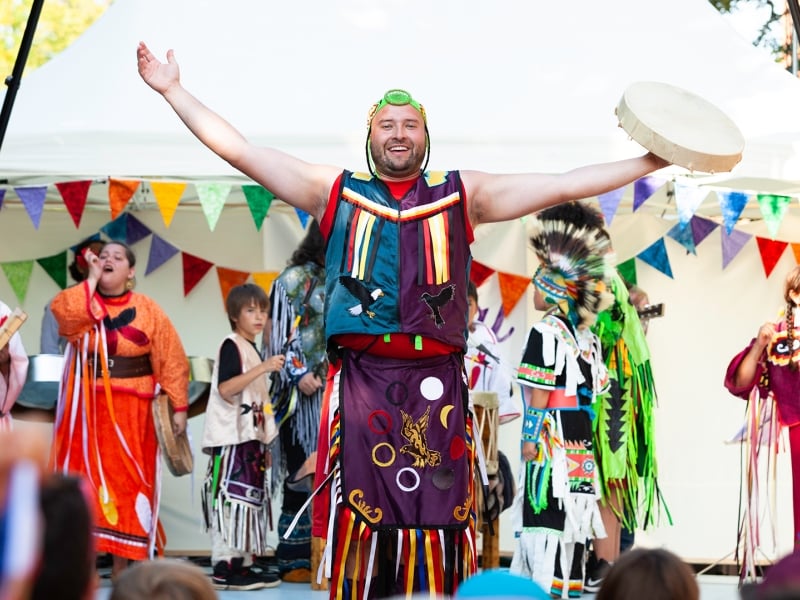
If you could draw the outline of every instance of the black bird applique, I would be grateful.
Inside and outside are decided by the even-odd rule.
[[[368,308],[380,297],[384,295],[383,291],[379,288],[376,288],[371,291],[360,281],[352,277],[343,275],[338,278],[340,282],[360,303],[348,308],[348,312],[354,316],[365,314],[371,318],[375,317],[375,313]]]
[[[453,299],[455,285],[449,285],[441,290],[439,293],[434,296],[426,292],[421,295],[421,299],[425,302],[432,312],[432,317],[437,328],[441,328],[444,324],[444,320],[441,315],[440,309],[446,304]]]

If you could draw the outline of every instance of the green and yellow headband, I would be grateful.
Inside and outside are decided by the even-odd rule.
[[[418,102],[414,100],[409,92],[401,89],[391,89],[384,94],[383,98],[372,106],[368,115],[368,127],[370,126],[375,114],[387,105],[400,106],[409,105],[416,109],[422,116],[424,122],[427,126],[427,119],[424,107]]]

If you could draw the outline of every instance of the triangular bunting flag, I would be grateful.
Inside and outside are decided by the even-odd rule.
[[[789,243],[787,242],[772,240],[756,236],[756,240],[761,258],[766,277],[770,275]]]
[[[150,181],[149,184],[160,210],[165,227],[169,228],[175,212],[185,189],[188,183],[174,182]]]
[[[36,229],[38,229],[43,211],[47,190],[47,186],[37,186],[33,187],[25,187],[13,188],[19,197]]]
[[[662,237],[636,256],[647,264],[668,276],[673,278],[665,243]]]
[[[295,208],[296,213],[303,228],[305,228],[309,219],[309,214],[302,210],[298,208]]]
[[[638,281],[636,269],[635,258],[630,258],[622,263],[618,264],[616,268],[620,276],[628,283],[632,285],[636,285]]]
[[[36,261],[55,282],[62,290],[66,288],[67,284],[67,251],[66,250],[56,255],[36,259]]]
[[[0,190],[0,209],[2,209],[4,198],[6,190],[7,189],[3,188],[1,189]]]
[[[153,232],[142,222],[132,214],[128,214],[126,229],[126,241],[128,245],[132,245],[143,239]]]
[[[717,191],[717,194],[723,218],[723,221],[727,234],[730,235],[742,212],[749,200],[749,194],[739,191]]]
[[[199,257],[183,252],[182,253],[183,275],[184,296],[187,296],[212,267],[214,264]]]
[[[252,274],[253,281],[263,289],[268,295],[271,291],[272,285],[274,281],[278,276],[279,272],[276,271],[272,272],[261,272]]]
[[[102,241],[102,237],[101,237],[100,233],[95,233],[80,241],[76,244],[70,247],[73,254],[76,252],[78,247],[82,245],[87,244],[92,241]]]
[[[128,227],[127,225],[129,213],[121,213],[118,217],[109,222],[100,228],[100,229],[110,240],[120,242],[127,243]]]
[[[791,200],[791,197],[778,195],[764,194],[758,194],[757,199],[763,216],[772,239],[775,239],[776,236]]]
[[[109,178],[109,203],[112,220],[117,218],[118,215],[123,211],[138,188],[141,182],[140,180],[126,180]]]
[[[210,231],[214,231],[219,218],[227,198],[230,193],[232,186],[229,184],[204,182],[206,183],[196,183],[195,186],[199,200],[205,214]]]
[[[607,193],[598,196],[598,201],[607,225],[610,225],[617,211],[619,205],[624,193],[626,186],[622,187]]]
[[[242,190],[248,204],[253,219],[258,231],[261,229],[263,222],[267,215],[271,204],[275,197],[274,194],[262,186],[258,185],[243,185]]]
[[[633,213],[660,188],[665,184],[668,180],[652,176],[646,176],[635,181],[634,187]]]
[[[692,229],[680,223],[678,223],[669,230],[666,235],[673,239],[685,247],[687,251],[696,255],[696,249]]]
[[[721,231],[722,261],[723,271],[731,261],[740,251],[752,235],[746,233],[735,229],[728,234],[724,228]]]
[[[172,257],[179,252],[179,249],[166,241],[156,234],[153,234],[150,249],[145,275],[146,276],[160,267]]]
[[[701,204],[708,194],[708,189],[680,184],[676,182],[675,187],[675,196],[679,222],[684,227],[688,224]]]
[[[791,243],[791,246],[794,254],[795,260],[797,264],[800,264],[800,243]]]
[[[495,273],[495,270],[477,261],[473,260],[471,265],[470,276],[470,280],[474,283],[476,287],[480,287],[491,275]]]
[[[76,228],[80,228],[80,224],[87,200],[88,194],[92,181],[90,180],[54,183],[60,193],[63,201],[74,223]]]
[[[34,263],[32,259],[23,261],[9,262],[0,264],[12,289],[20,304],[24,304],[25,297],[28,289]]]
[[[717,223],[709,219],[695,216],[692,219],[690,223],[695,246],[700,244],[712,232],[718,227]]]
[[[231,269],[219,267],[216,268],[221,290],[223,306],[225,304],[231,288],[245,283],[249,277],[249,273]]]
[[[503,311],[505,316],[509,316],[525,292],[531,281],[529,277],[500,272],[498,270],[498,278]]]

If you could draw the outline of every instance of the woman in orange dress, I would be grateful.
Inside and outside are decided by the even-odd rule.
[[[149,297],[134,292],[135,255],[124,243],[108,242],[96,256],[91,250],[84,251],[89,273],[86,280],[59,293],[50,304],[61,334],[68,342],[54,429],[52,457],[54,470],[83,475],[88,480],[96,507],[95,537],[97,550],[113,556],[112,578],[128,565],[128,561],[151,558],[155,551],[160,489],[160,456],[151,405],[159,391],[167,394],[174,409],[173,429],[177,435],[186,429],[188,402],[188,360],[176,330],[163,310]]]

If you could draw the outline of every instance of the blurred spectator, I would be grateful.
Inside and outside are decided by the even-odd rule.
[[[154,560],[139,562],[122,572],[115,582],[109,600],[214,600],[218,598],[209,578],[201,568],[189,562],[173,559],[158,559]]]
[[[45,478],[40,489],[40,504],[44,526],[42,556],[30,600],[87,600],[93,597],[96,586],[95,560],[90,507],[84,487],[87,482],[79,478],[58,473],[52,473]]]
[[[699,600],[700,596],[699,589],[694,572],[680,557],[668,550],[659,548],[653,549],[637,548],[628,551],[621,555],[608,572],[596,596],[596,600],[640,600],[645,597],[649,600]]]
[[[489,570],[474,576],[462,583],[453,597],[457,600],[469,598],[491,598],[499,600],[549,600],[550,596],[537,584],[528,578],[512,574],[504,570]]]

